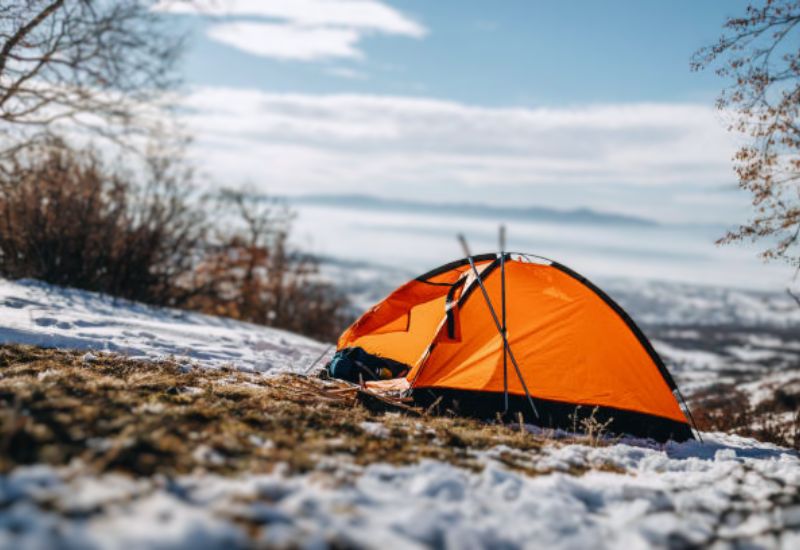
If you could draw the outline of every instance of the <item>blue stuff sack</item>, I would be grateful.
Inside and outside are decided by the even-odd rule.
[[[338,351],[327,366],[328,373],[331,377],[357,383],[363,379],[364,381],[381,380],[403,377],[409,372],[410,368],[406,365],[393,360],[370,354],[358,346]]]

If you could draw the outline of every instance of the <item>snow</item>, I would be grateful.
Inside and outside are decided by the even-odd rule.
[[[658,340],[654,340],[653,345],[660,354],[670,359],[673,364],[682,367],[687,367],[691,370],[700,371],[710,369],[718,369],[725,363],[724,358],[717,354],[699,350],[691,350],[681,349]]]
[[[662,446],[634,441],[599,447],[574,444],[549,446],[546,458],[530,457],[543,474],[530,476],[507,469],[491,457],[501,448],[481,454],[485,468],[476,474],[432,459],[402,467],[380,464],[289,477],[280,471],[229,478],[207,475],[132,480],[112,473],[95,478],[68,468],[58,470],[42,466],[19,468],[0,481],[0,546],[17,548],[62,547],[140,548],[144,547],[207,548],[239,547],[248,543],[244,522],[258,527],[257,536],[272,545],[297,546],[334,541],[345,547],[394,548],[444,547],[448,548],[529,547],[574,548],[614,547],[641,548],[698,545],[727,541],[790,548],[800,543],[800,459],[790,451],[738,437],[705,433],[706,442],[673,443]],[[571,467],[603,464],[609,467],[577,476],[567,473]]]
[[[600,280],[600,286],[624,307],[641,324],[699,325],[730,324],[742,326],[800,327],[800,309],[792,298],[784,292],[769,292],[681,283],[638,279],[611,279]]]
[[[319,470],[292,476],[279,467],[269,474],[223,477],[200,472],[173,478],[158,476],[134,479],[120,474],[94,474],[89,466],[77,462],[59,469],[40,464],[17,468],[0,477],[0,548],[235,548],[259,544],[274,547],[308,547],[423,548],[639,548],[737,544],[779,548],[800,548],[800,458],[792,451],[740,437],[706,433],[703,440],[662,445],[629,439],[598,446],[566,443],[555,436],[542,449],[528,452],[501,447],[473,453],[484,468],[471,472],[444,462],[429,460],[406,466],[377,464],[361,467],[340,459],[321,460]],[[214,317],[130,303],[87,292],[59,289],[32,281],[12,282],[0,280],[0,342],[82,349],[84,362],[90,365],[101,351],[120,352],[146,359],[170,358],[212,368],[230,364],[238,369],[269,373],[305,370],[327,346],[287,332]],[[657,340],[656,345],[681,371],[707,377],[726,364],[722,355]],[[727,346],[741,361],[762,360],[758,344],[785,354],[785,340],[764,336],[749,347]],[[380,422],[362,422],[361,428],[376,440],[392,437]],[[197,451],[208,463],[225,458],[202,446]],[[512,471],[500,457],[510,454],[522,469]],[[674,338],[701,339],[702,333],[685,331]],[[777,374],[771,383],[787,383],[790,379]]]
[[[379,422],[364,421],[360,423],[361,429],[372,437],[382,439],[389,437],[390,431],[383,424]]]
[[[162,359],[170,357],[180,361],[195,362],[208,367],[233,366],[241,370],[264,372],[304,371],[325,349],[325,345],[289,332],[180,310],[150,307],[89,292],[54,287],[35,281],[9,281],[0,279],[0,343],[28,344],[37,346],[88,350],[82,361],[90,363],[96,359],[94,352],[102,351],[123,353],[135,358]]]
[[[775,337],[759,335],[750,335],[749,339],[749,343],[752,347],[771,348],[783,348],[796,350],[800,350],[800,341],[791,342],[787,342]]]
[[[752,406],[756,406],[765,401],[775,398],[776,390],[780,389],[787,393],[800,393],[800,373],[796,371],[792,372],[777,372],[763,377],[753,382],[742,384],[738,389],[747,395]]]

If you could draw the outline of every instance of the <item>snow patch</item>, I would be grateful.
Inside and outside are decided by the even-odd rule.
[[[389,437],[390,431],[382,423],[378,422],[362,421],[359,426],[368,434],[373,437],[383,439]]]
[[[414,547],[522,548],[532,546],[558,548],[619,547],[645,548],[702,545],[715,541],[790,548],[800,542],[800,459],[792,452],[744,438],[705,433],[706,443],[622,444],[603,447],[568,445],[550,447],[545,460],[557,472],[530,477],[507,469],[489,456],[500,450],[487,451],[486,467],[479,473],[465,471],[446,463],[428,460],[402,468],[379,463],[361,469],[288,477],[279,470],[269,475],[250,475],[233,478],[197,474],[170,479],[133,480],[112,473],[95,478],[66,469],[56,470],[43,466],[20,468],[0,479],[0,547],[171,547],[238,547],[250,543],[244,524],[254,525],[262,542],[298,546],[336,542],[341,546],[371,548]],[[573,465],[614,464],[622,472],[592,471],[579,477],[561,473]]]
[[[212,367],[232,366],[244,371],[273,373],[304,371],[325,349],[325,345],[289,332],[212,316],[172,309],[152,307],[86,291],[62,288],[28,280],[14,282],[0,279],[0,344],[26,344],[46,347],[88,350],[82,359],[88,365],[97,360],[97,352],[118,352],[132,357],[155,360],[167,358]]]

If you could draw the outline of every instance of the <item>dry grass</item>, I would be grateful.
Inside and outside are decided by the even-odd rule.
[[[800,393],[782,387],[774,388],[772,396],[755,406],[751,405],[750,400],[746,394],[737,389],[735,385],[725,384],[711,387],[695,395],[692,400],[692,409],[700,430],[719,431],[733,433],[800,450]]]
[[[536,474],[535,458],[543,445],[558,444],[515,427],[490,424],[463,418],[376,412],[344,384],[289,375],[270,377],[227,369],[217,370],[184,366],[171,362],[145,362],[104,354],[85,359],[82,353],[20,346],[0,347],[0,470],[7,471],[17,465],[41,462],[62,466],[77,459],[97,471],[123,471],[134,475],[181,474],[201,470],[225,474],[271,471],[279,462],[287,465],[291,471],[302,472],[347,462],[358,464],[377,462],[406,465],[428,457],[476,470],[483,466],[476,452],[502,444],[510,448],[498,458],[512,468]],[[382,433],[377,435],[362,427],[362,422],[380,422]]]

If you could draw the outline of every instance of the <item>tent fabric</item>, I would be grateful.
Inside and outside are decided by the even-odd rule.
[[[467,263],[439,273],[433,272],[403,285],[367,312],[344,332],[338,342],[338,350],[350,347],[360,347],[373,354],[389,358],[413,366],[427,349],[436,333],[442,320],[447,296],[451,288],[470,268]],[[491,261],[485,260],[475,264],[479,270],[486,267]]]
[[[598,409],[599,414],[617,418],[630,434],[687,439],[692,436],[685,416],[673,394],[675,384],[657,353],[639,328],[617,304],[585,278],[558,263],[525,255],[506,255],[505,262],[507,337],[531,396],[550,417],[529,419],[558,427],[565,423],[565,411]],[[504,376],[504,345],[488,306],[466,259],[438,268],[400,287],[356,321],[339,339],[339,348],[359,346],[368,352],[404,363],[412,368],[407,376],[413,394],[423,400],[436,396],[460,403],[466,414],[484,412],[489,416],[503,408]],[[501,303],[501,275],[499,255],[491,254],[475,257],[481,279],[498,316]],[[522,385],[509,359],[507,363],[508,391],[527,418],[531,412]]]

